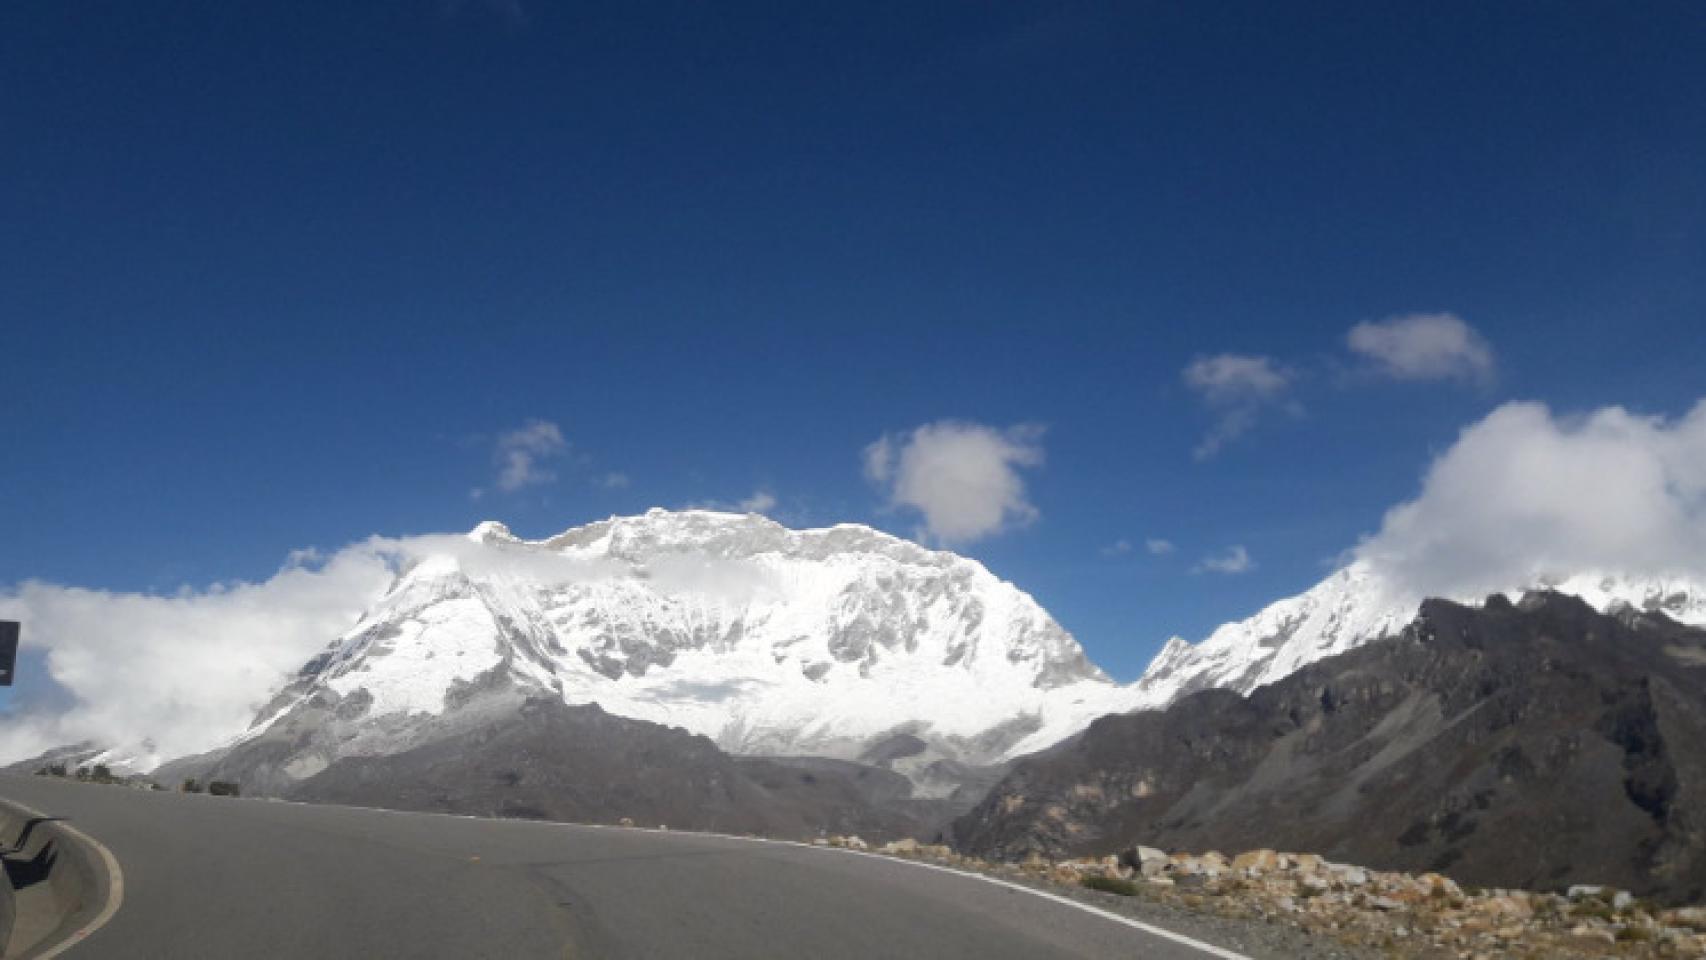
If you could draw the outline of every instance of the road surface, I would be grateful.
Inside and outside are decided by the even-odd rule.
[[[505,820],[490,820],[139,791],[34,777],[0,776],[0,795],[70,821],[111,849],[124,870],[124,901],[114,918],[66,955],[72,958],[464,958],[693,958],[697,960],[930,958],[980,960],[1120,957],[1147,960],[1202,960],[1211,954],[1057,902],[948,872],[838,851],[688,834]]]

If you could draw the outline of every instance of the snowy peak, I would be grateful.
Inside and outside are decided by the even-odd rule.
[[[517,540],[506,525],[494,520],[488,520],[480,523],[468,533],[467,537],[470,541],[478,543],[508,542],[516,542]]]
[[[256,735],[298,703],[323,695],[375,719],[452,715],[470,690],[498,683],[708,735],[733,752],[855,757],[881,738],[909,734],[927,744],[919,763],[941,758],[980,765],[1069,736],[1095,716],[1124,708],[1123,691],[1089,662],[1076,642],[1030,597],[974,561],[855,525],[796,531],[763,517],[698,510],[653,510],[641,516],[608,518],[540,541],[522,540],[493,520],[412,559],[383,597],[321,657],[251,731]]]
[[[932,550],[863,525],[842,524],[827,528],[794,530],[758,514],[737,514],[697,509],[676,511],[653,508],[643,515],[611,518],[569,530],[549,539],[528,543],[566,556],[614,558],[639,563],[673,554],[700,554],[715,557],[748,559],[769,554],[796,560],[824,561],[838,554],[877,557],[912,566],[940,568],[963,566],[984,570],[979,564],[949,552]],[[502,525],[489,520],[475,529],[497,528],[508,534]]]
[[[1286,677],[1306,665],[1397,632],[1414,619],[1423,597],[1395,586],[1371,564],[1361,559],[1345,566],[1302,594],[1275,602],[1248,619],[1223,625],[1195,646],[1176,637],[1170,640],[1137,683],[1142,706],[1160,706],[1197,690],[1218,686],[1244,693]],[[1604,613],[1624,607],[1663,613],[1680,622],[1706,626],[1706,587],[1685,577],[1647,577],[1587,572],[1564,577],[1539,577],[1497,592],[1517,598],[1532,590],[1549,590],[1578,597]],[[1445,597],[1463,604],[1478,604],[1485,596]]]

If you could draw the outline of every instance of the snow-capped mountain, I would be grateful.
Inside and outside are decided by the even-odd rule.
[[[1219,686],[1243,693],[1282,679],[1306,665],[1401,630],[1414,619],[1423,597],[1403,590],[1386,579],[1370,563],[1357,559],[1302,594],[1273,603],[1246,620],[1224,624],[1196,645],[1175,636],[1167,643],[1136,684],[1137,693],[1132,702],[1138,707],[1157,707],[1196,690]],[[1515,598],[1537,587],[1579,597],[1604,613],[1626,605],[1645,611],[1657,611],[1685,624],[1706,625],[1706,585],[1683,578],[1643,578],[1601,573],[1580,573],[1566,577],[1537,579],[1499,592]],[[1479,603],[1484,597],[1452,597],[1460,603]]]
[[[337,735],[316,734],[313,749],[289,759],[291,774],[306,777],[340,756],[388,753],[412,741],[428,718],[451,720],[484,690],[514,688],[702,734],[732,753],[859,758],[878,748],[887,763],[923,783],[925,768],[939,760],[981,766],[1048,746],[1104,714],[1129,709],[1133,691],[1111,682],[1035,600],[971,560],[854,525],[795,531],[757,515],[653,510],[642,516],[610,518],[538,542],[518,539],[499,523],[487,522],[402,571],[385,595],[270,705],[243,739],[256,739],[281,722],[299,726],[306,711],[336,719]]]
[[[639,517],[613,517],[540,541],[521,540],[493,521],[463,537],[429,538],[375,603],[262,710],[250,730],[205,760],[262,792],[286,793],[343,759],[388,757],[510,723],[529,698],[596,706],[618,717],[683,728],[736,755],[825,757],[881,764],[907,776],[920,796],[945,797],[988,778],[991,766],[1054,745],[1106,714],[1163,707],[1184,694],[1213,685],[1247,693],[1311,663],[1398,631],[1413,619],[1422,599],[1397,589],[1366,563],[1354,562],[1307,591],[1219,629],[1197,645],[1172,639],[1137,682],[1118,685],[1088,661],[1078,644],[1030,597],[974,561],[856,525],[794,531],[758,515],[654,510]],[[1580,596],[1603,611],[1625,603],[1706,625],[1706,591],[1694,584],[1581,574],[1540,585]]]

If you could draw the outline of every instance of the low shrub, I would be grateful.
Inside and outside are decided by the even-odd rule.
[[[1569,914],[1572,918],[1585,919],[1597,919],[1607,921],[1614,919],[1616,913],[1610,904],[1598,899],[1585,899],[1578,902],[1571,907]]]
[[[214,780],[208,783],[208,794],[215,796],[229,796],[233,797],[240,796],[239,784],[235,782]]]
[[[1082,878],[1080,883],[1087,888],[1129,897],[1137,895],[1139,889],[1138,884],[1130,880],[1098,875],[1089,875]]]

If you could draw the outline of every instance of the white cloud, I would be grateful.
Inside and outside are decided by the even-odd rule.
[[[1219,553],[1205,557],[1192,571],[1198,573],[1206,572],[1226,574],[1230,575],[1243,573],[1253,569],[1256,565],[1244,545],[1233,545]]]
[[[1039,466],[1045,458],[1040,443],[1042,427],[1025,424],[1004,430],[969,422],[940,421],[900,434],[884,436],[863,450],[864,475],[886,493],[890,506],[914,509],[922,516],[924,534],[944,543],[966,543],[1036,520],[1039,512],[1027,499],[1020,468]]]
[[[494,454],[499,470],[496,482],[499,489],[509,492],[555,480],[555,473],[542,465],[547,462],[559,458],[567,451],[568,446],[558,425],[548,421],[535,419],[527,422],[521,427],[500,435],[496,444]]]
[[[1561,417],[1537,403],[1508,403],[1470,427],[1427,469],[1418,498],[1387,511],[1380,531],[1353,552],[1411,595],[1473,597],[1570,574],[1600,571],[1645,576],[1706,576],[1706,399],[1685,416],[1676,420],[1632,414],[1620,407],[1603,408],[1585,416]]]
[[[888,434],[865,447],[862,457],[864,475],[869,482],[881,486],[886,485],[890,480],[894,464],[895,450],[895,442]]]
[[[627,474],[617,471],[606,472],[598,481],[598,484],[607,489],[619,489],[629,487],[630,479]]]
[[[777,506],[777,499],[771,492],[761,489],[736,504],[737,508],[742,512],[747,513],[766,514]]]
[[[1183,380],[1217,416],[1215,423],[1193,451],[1194,459],[1204,460],[1214,456],[1228,443],[1238,438],[1256,424],[1263,409],[1283,400],[1294,379],[1294,375],[1267,356],[1222,354],[1193,360],[1182,372]]]
[[[1133,544],[1129,540],[1121,538],[1111,544],[1102,548],[1101,552],[1103,556],[1112,557],[1122,556],[1130,553],[1133,549]]]
[[[354,626],[360,614],[387,589],[397,572],[425,556],[449,554],[476,576],[502,569],[552,584],[620,575],[623,566],[475,542],[462,535],[435,535],[400,539],[370,538],[321,558],[317,551],[295,552],[280,571],[265,581],[226,583],[164,595],[117,592],[31,581],[0,589],[0,618],[22,621],[25,651],[44,655],[48,678],[64,696],[35,698],[63,705],[12,716],[0,729],[0,758],[22,758],[52,747],[87,739],[129,749],[148,741],[159,758],[207,751],[243,731],[279,687],[311,658]]]
[[[1161,538],[1150,538],[1145,541],[1145,549],[1149,554],[1157,556],[1172,554],[1177,549],[1171,541]]]
[[[1395,379],[1415,381],[1456,379],[1484,383],[1492,378],[1495,365],[1492,349],[1480,334],[1457,316],[1449,313],[1399,315],[1376,322],[1360,322],[1347,333],[1347,346],[1354,352],[1368,359],[1380,373]]]
[[[391,562],[382,552],[364,545],[337,553],[316,568],[293,561],[264,583],[227,583],[165,596],[112,592],[28,581],[0,592],[0,618],[22,621],[25,646],[46,650],[48,673],[74,700],[64,713],[30,716],[0,737],[0,753],[16,757],[84,738],[130,745],[149,738],[164,755],[204,750],[242,729],[283,678],[352,624],[363,605],[385,588],[392,576]]]
[[[1186,383],[1212,404],[1224,405],[1254,400],[1270,399],[1284,392],[1290,383],[1290,376],[1276,365],[1271,357],[1229,354],[1198,358],[1185,368],[1183,375]]]

